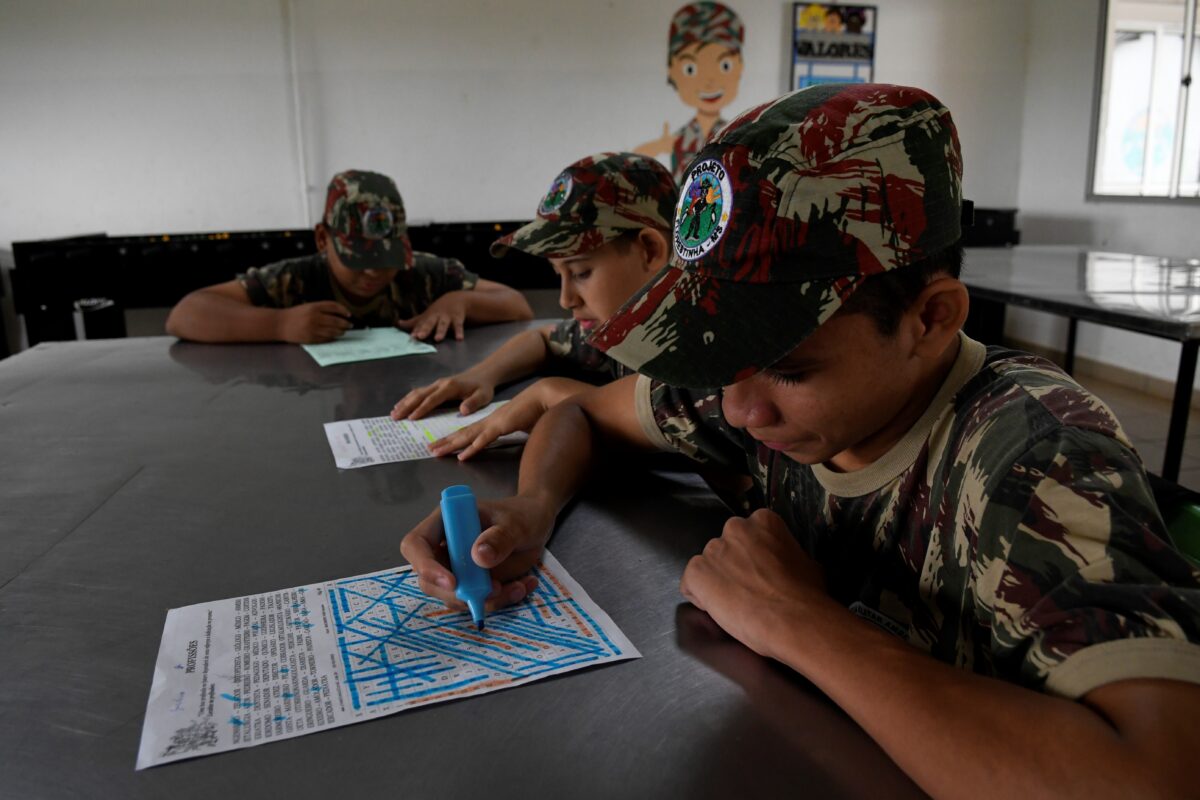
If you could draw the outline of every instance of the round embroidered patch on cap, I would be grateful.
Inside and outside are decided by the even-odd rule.
[[[721,162],[715,159],[707,159],[694,165],[687,173],[676,209],[674,233],[674,252],[683,260],[692,261],[701,257],[715,246],[725,232],[733,199],[728,175]]]
[[[563,205],[570,194],[573,184],[572,178],[569,173],[563,172],[555,178],[539,207],[539,213],[544,215],[553,213]]]
[[[361,218],[361,227],[362,237],[368,239],[384,239],[392,236],[395,226],[394,217],[390,209],[385,206],[374,206],[363,210]]]

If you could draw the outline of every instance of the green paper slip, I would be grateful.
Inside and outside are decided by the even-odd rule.
[[[302,345],[303,349],[310,354],[321,367],[337,364],[436,352],[436,347],[414,340],[408,333],[392,328],[371,328],[347,331],[341,339],[327,343]]]

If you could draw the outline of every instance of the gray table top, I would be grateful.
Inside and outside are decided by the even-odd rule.
[[[426,460],[338,472],[320,426],[328,420],[381,415],[409,388],[473,363],[523,326],[516,323],[469,331],[466,342],[441,345],[436,354],[319,369],[298,347],[279,345],[198,346],[161,338],[46,344],[0,363],[0,797],[210,797],[242,793],[313,798],[339,792],[395,797],[681,796],[909,797],[921,794],[864,732],[800,678],[718,633],[707,616],[682,603],[676,586],[684,564],[728,516],[710,491],[687,473],[662,471],[592,486],[563,516],[550,548],[643,653],[644,658],[262,746],[135,772],[134,765],[153,668],[167,608],[359,574],[402,563],[397,548],[402,534],[432,509],[443,486],[468,482],[485,498],[515,491],[518,450],[491,450],[472,462]]]
[[[1200,259],[1172,259],[1101,251],[1075,246],[1021,246],[1012,248],[967,248],[962,278],[974,297],[995,300],[1177,340],[1200,339]]]

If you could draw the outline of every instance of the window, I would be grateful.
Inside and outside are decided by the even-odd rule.
[[[1197,24],[1197,0],[1106,0],[1101,82],[1091,190],[1094,195],[1170,198],[1200,198],[1200,98],[1189,98],[1192,74],[1200,73],[1200,28]]]

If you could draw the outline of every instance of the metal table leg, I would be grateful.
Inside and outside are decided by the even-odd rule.
[[[1161,475],[1164,479],[1177,484],[1189,416],[1200,340],[1182,341],[1179,366],[1169,427],[1163,466]]]
[[[1078,321],[1075,317],[1068,317],[1068,328],[1066,349],[1064,359],[1064,371],[1069,375],[1073,376],[1075,367],[1075,357]]]

